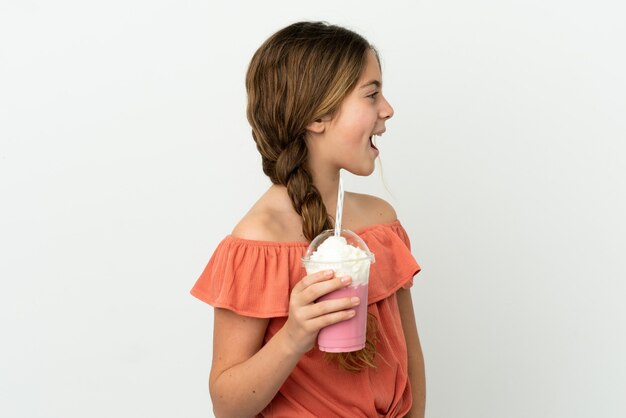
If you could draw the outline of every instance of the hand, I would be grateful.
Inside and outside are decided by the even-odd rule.
[[[305,276],[301,281],[296,284],[291,293],[289,305],[289,316],[283,328],[295,352],[302,354],[313,348],[319,331],[326,326],[352,318],[355,314],[354,307],[360,303],[357,297],[333,299],[320,302],[314,302],[320,297],[338,289],[348,286],[352,281],[350,277],[334,277],[332,269]]]

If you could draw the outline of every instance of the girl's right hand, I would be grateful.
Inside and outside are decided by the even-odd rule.
[[[323,327],[352,318],[356,314],[354,309],[360,302],[357,297],[333,299],[319,302],[314,302],[319,298],[328,293],[347,286],[351,283],[351,277],[334,277],[333,270],[327,270],[308,275],[295,285],[291,293],[289,305],[289,316],[284,326],[284,330],[295,352],[303,354],[314,347],[318,333]]]

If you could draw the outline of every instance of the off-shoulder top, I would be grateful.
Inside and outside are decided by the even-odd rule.
[[[414,275],[420,271],[420,267],[412,255],[408,235],[397,219],[390,223],[376,224],[355,230],[375,255],[376,261],[371,265],[368,295],[368,311],[378,319],[378,338],[375,368],[368,368],[356,374],[339,369],[337,365],[326,361],[322,352],[315,348],[304,355],[272,401],[259,416],[266,417],[399,417],[409,411],[412,402],[407,367],[407,350],[396,298],[396,290],[412,287]],[[228,309],[244,316],[270,319],[263,342],[269,341],[284,324],[288,315],[290,291],[306,275],[301,260],[308,246],[308,242],[278,242],[247,240],[228,235],[220,242],[203,272],[191,290],[191,294],[214,307]]]

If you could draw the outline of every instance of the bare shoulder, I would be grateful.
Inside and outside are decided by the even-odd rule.
[[[280,227],[275,220],[275,218],[269,212],[259,211],[253,211],[245,215],[232,231],[231,235],[238,238],[263,241],[278,241]]]
[[[371,195],[350,192],[348,195],[352,202],[352,205],[358,213],[364,225],[383,223],[389,223],[397,220],[397,214],[392,205],[385,200],[379,197]]]
[[[301,219],[293,209],[289,200],[284,198],[279,191],[271,190],[263,196],[258,201],[233,229],[231,235],[238,238],[250,240],[279,242],[304,240],[301,224]]]

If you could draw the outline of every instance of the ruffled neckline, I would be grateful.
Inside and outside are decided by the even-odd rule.
[[[219,244],[205,269],[191,291],[193,295],[215,307],[225,308],[246,316],[269,318],[288,316],[290,291],[306,275],[301,259],[310,243],[306,242],[276,242],[244,239],[228,235]],[[390,296],[402,287],[406,288],[411,287],[413,276],[421,270],[410,250],[410,239],[398,219],[392,222],[368,225],[354,231],[365,241],[369,248],[376,256],[376,261],[370,268],[368,304],[376,303]]]

